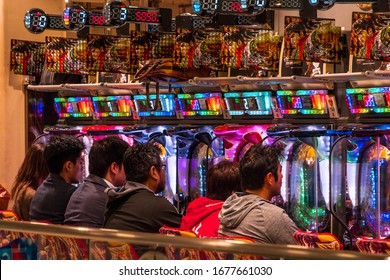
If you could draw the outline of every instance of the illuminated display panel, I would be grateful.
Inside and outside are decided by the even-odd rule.
[[[257,0],[219,0],[218,3],[217,12],[223,14],[243,14],[256,15],[262,12],[265,5],[265,1]]]
[[[31,9],[27,11],[24,17],[24,25],[27,30],[35,34],[38,34],[43,32],[48,26],[48,21],[49,21],[48,17],[44,11],[40,9],[34,8],[36,9]]]
[[[357,114],[380,113],[390,113],[390,87],[382,87],[380,88],[362,88],[346,89],[346,100],[351,114]]]
[[[66,98],[54,98],[55,104],[55,109],[58,114],[59,118],[66,118],[70,117],[77,118],[81,118],[92,117],[93,113],[92,101],[90,97],[70,97]]]
[[[310,115],[322,115],[327,114],[328,110],[327,111],[326,96],[328,94],[326,90],[299,90],[297,91],[277,91],[277,103],[283,115],[307,114]]]
[[[128,12],[126,5],[120,1],[111,1],[107,3],[106,4],[103,10],[103,13],[105,24],[113,26],[120,26],[126,23]]]
[[[156,95],[151,94],[148,100],[146,95],[138,95],[134,96],[135,107],[140,117],[148,117],[152,116],[157,117],[170,117],[175,115],[176,108],[175,103],[174,94],[163,94],[159,95],[158,102],[159,110],[154,110],[155,103],[156,99]]]
[[[232,116],[247,115],[272,115],[271,102],[271,92],[264,91],[266,92],[260,92],[228,93],[224,93],[224,101],[225,99],[227,109]]]
[[[129,6],[128,9],[128,14],[127,21],[136,22],[156,23],[161,23],[161,19],[159,9],[151,9]]]
[[[63,14],[63,22],[64,26],[70,30],[78,31],[84,28],[87,22],[88,18],[88,14],[87,12],[82,6],[78,5],[71,5],[71,6],[64,9]]]
[[[183,115],[184,116],[217,116],[222,115],[222,109],[224,109],[224,105],[223,100],[220,93],[199,93],[195,94],[178,94],[178,102],[179,108]]]
[[[92,97],[93,107],[98,117],[127,117],[132,116],[132,99],[128,96],[101,96],[97,97]]]

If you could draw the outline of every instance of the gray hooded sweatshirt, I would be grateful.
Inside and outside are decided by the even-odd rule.
[[[229,197],[224,203],[219,216],[220,224],[218,232],[220,235],[231,236],[243,236],[251,238],[255,241],[260,243],[283,244],[292,244],[297,245],[293,237],[294,232],[298,229],[293,221],[289,217],[284,210],[272,204],[271,202],[256,195],[243,192],[237,192]]]

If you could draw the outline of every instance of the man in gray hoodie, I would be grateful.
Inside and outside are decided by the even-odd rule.
[[[243,192],[237,192],[230,196],[223,204],[219,217],[220,221],[219,234],[227,236],[246,236],[260,243],[285,244],[296,244],[293,235],[298,228],[282,208],[274,205],[270,202],[271,198],[280,194],[282,180],[283,178],[281,171],[280,159],[282,155],[282,148],[277,146],[264,146],[260,143],[252,146],[246,153],[239,163],[239,169],[241,181],[241,185]]]

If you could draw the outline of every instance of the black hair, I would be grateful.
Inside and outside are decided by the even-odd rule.
[[[160,155],[161,151],[159,147],[152,143],[137,143],[132,146],[128,148],[124,155],[123,159],[124,169],[125,167],[126,180],[141,183],[145,183],[149,177],[150,168],[153,166],[158,167],[156,168],[161,169],[162,165],[162,161]]]
[[[274,145],[268,146],[263,146],[260,142],[252,146],[245,154],[243,158],[239,161],[239,166],[241,185],[242,189],[254,190],[261,189],[264,183],[266,175],[270,172],[274,175],[276,181],[278,178],[278,166],[282,157],[283,153],[283,147]]]
[[[110,136],[101,140],[95,141],[92,146],[89,155],[89,172],[93,174],[103,178],[111,164],[115,162],[120,166],[123,162],[123,156],[129,146],[129,144],[123,140],[116,136]]]
[[[215,165],[208,170],[206,176],[206,196],[211,199],[218,200],[226,200],[233,192],[241,191],[240,184],[239,168],[237,162],[230,162],[226,160]]]
[[[76,160],[80,157],[81,153],[85,148],[84,144],[73,136],[67,135],[61,135],[59,136],[53,136],[49,141],[44,150],[44,157],[47,164],[48,168],[51,173],[59,174],[62,170],[63,166],[65,162],[70,161],[76,164]]]

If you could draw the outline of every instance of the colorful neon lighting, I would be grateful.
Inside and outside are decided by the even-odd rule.
[[[161,110],[152,111],[149,109],[153,109],[156,98],[155,94],[149,96],[149,106],[147,106],[147,95],[134,95],[135,106],[139,116],[142,117],[148,117],[152,116],[159,117],[169,117],[175,115],[175,108],[176,110],[174,95],[172,94],[163,94],[159,95],[159,103]]]
[[[300,90],[296,91],[286,90],[277,91],[277,102],[282,114],[287,115],[301,114],[308,115],[322,115],[327,113],[327,105],[326,100],[327,90]]]
[[[98,117],[127,117],[132,115],[132,102],[130,96],[100,96],[98,97],[92,97],[93,105],[95,112]]]
[[[193,95],[189,94],[180,94],[176,97],[178,97],[178,102],[179,108],[183,116],[197,116],[195,115],[204,116],[217,116],[222,115],[222,109],[224,106],[220,93],[197,93]]]
[[[353,114],[380,113],[390,113],[390,87],[381,87],[379,88],[368,88],[348,89],[346,90],[347,96],[347,103],[351,113]]]
[[[70,97],[68,98],[54,98],[55,104],[55,109],[58,114],[59,118],[66,118],[70,117],[79,118],[91,117],[93,112],[91,98],[89,97]]]
[[[224,93],[224,97],[226,104],[227,109],[232,116],[247,115],[272,115],[271,102],[271,92],[265,91],[263,92],[249,92],[237,93],[239,92]]]

